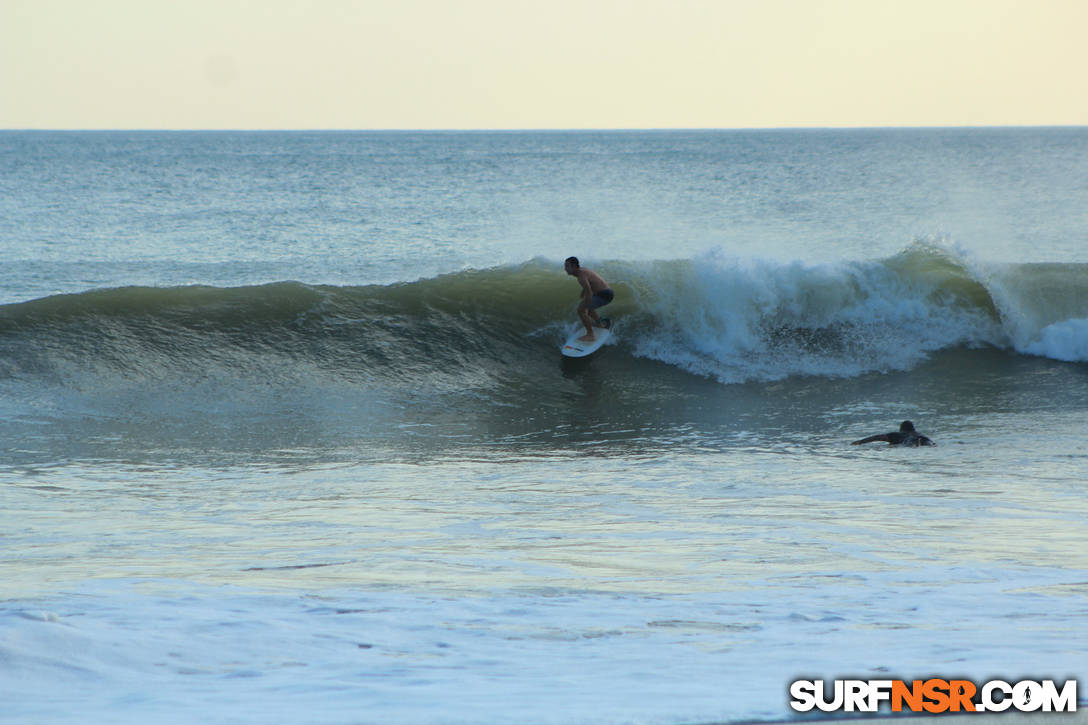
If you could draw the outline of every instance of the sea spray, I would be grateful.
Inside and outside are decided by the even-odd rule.
[[[985,289],[940,251],[919,244],[890,259],[819,264],[788,263],[731,257],[722,250],[713,250],[689,261],[645,266],[635,287],[641,294],[640,312],[648,318],[646,333],[634,342],[635,353],[730,383],[751,380],[775,380],[794,375],[846,377],[873,371],[910,369],[932,351],[964,345],[1002,345],[1002,334]]]

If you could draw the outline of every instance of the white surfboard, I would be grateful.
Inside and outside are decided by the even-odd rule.
[[[583,342],[577,339],[586,334],[584,325],[578,323],[563,345],[561,351],[564,356],[576,358],[585,357],[596,351],[611,337],[612,332],[611,328],[594,327],[594,333],[595,339],[591,342]]]

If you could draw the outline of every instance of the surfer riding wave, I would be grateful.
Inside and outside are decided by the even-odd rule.
[[[581,300],[578,307],[578,314],[586,330],[586,334],[578,339],[582,342],[592,342],[596,339],[593,328],[604,326],[596,310],[612,302],[615,294],[608,284],[599,274],[588,268],[582,268],[577,257],[572,256],[565,259],[564,268],[567,274],[575,277],[582,287]]]

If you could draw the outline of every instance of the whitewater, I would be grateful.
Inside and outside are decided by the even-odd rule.
[[[1088,605],[1088,459],[1084,431],[1088,399],[1088,132],[1081,128],[647,132],[294,133],[0,132],[0,703],[0,722],[631,723],[731,722],[792,719],[787,688],[794,679],[876,678],[1073,679],[1083,676]],[[615,337],[588,360],[563,360],[557,348],[574,321],[578,287],[561,266],[574,253],[611,282]],[[923,450],[849,444],[906,420],[938,444]]]

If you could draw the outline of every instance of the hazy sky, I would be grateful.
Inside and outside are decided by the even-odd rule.
[[[346,129],[519,128],[641,128],[1088,124],[1088,0],[129,0],[0,0],[0,128],[342,128]]]

